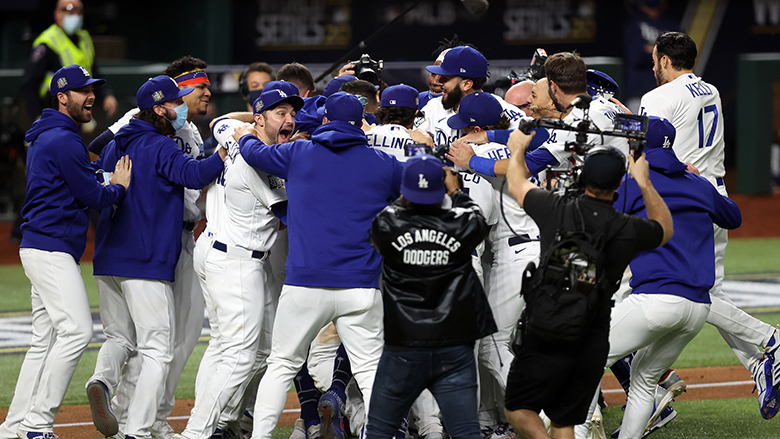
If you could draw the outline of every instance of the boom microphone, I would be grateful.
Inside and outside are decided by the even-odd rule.
[[[462,2],[469,13],[470,14],[476,16],[482,15],[484,13],[488,10],[489,4],[488,0],[461,0],[461,4]]]
[[[584,110],[589,108],[592,98],[589,94],[582,94],[584,95],[579,95],[575,98],[572,101],[567,107],[567,109],[572,107],[576,107]]]

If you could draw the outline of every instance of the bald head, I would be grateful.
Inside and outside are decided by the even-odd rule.
[[[526,80],[512,86],[506,93],[504,98],[506,102],[512,104],[525,111],[531,101],[531,93],[534,86],[534,82],[530,80]]]
[[[561,113],[556,110],[549,94],[547,78],[542,78],[534,84],[531,94],[531,104],[528,108],[527,114],[528,112],[533,118],[546,117],[558,117]]]

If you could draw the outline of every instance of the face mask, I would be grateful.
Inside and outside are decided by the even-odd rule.
[[[176,130],[181,129],[184,125],[187,119],[188,113],[188,107],[186,103],[182,103],[182,104],[174,108],[176,115],[176,119],[170,120],[172,127]]]
[[[63,29],[67,35],[72,35],[79,30],[80,30],[83,24],[83,16],[79,15],[66,15],[63,20]]]

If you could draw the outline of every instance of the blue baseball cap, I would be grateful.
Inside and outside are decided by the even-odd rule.
[[[296,94],[289,94],[280,88],[273,88],[269,89],[266,84],[261,94],[253,103],[253,113],[256,114],[260,113],[269,109],[281,102],[286,102],[292,105],[294,110],[297,111],[303,107],[304,102],[302,98],[297,95],[298,88],[293,85],[296,91]]]
[[[619,87],[616,81],[604,72],[592,69],[588,69],[586,72],[586,85],[587,93],[592,96],[601,95],[601,96],[610,95],[609,97],[615,96],[619,94]]]
[[[467,46],[460,46],[453,48],[447,52],[440,66],[427,66],[425,69],[431,73],[446,76],[456,76],[478,78],[486,78],[488,71],[488,64],[486,58],[477,50]]]
[[[339,91],[329,96],[326,101],[323,115],[331,121],[343,121],[358,127],[362,125],[363,113],[363,106],[357,97],[347,92]]]
[[[380,107],[404,107],[417,109],[419,106],[419,92],[413,87],[403,84],[391,86],[383,91],[380,103]]]
[[[661,117],[653,116],[649,116],[648,127],[646,135],[646,142],[645,149],[649,149],[662,148],[671,149],[675,140],[676,134],[676,130],[669,120]]]
[[[177,99],[186,95],[195,90],[194,88],[180,89],[175,80],[168,76],[164,75],[160,75],[146,81],[138,90],[136,96],[138,106],[140,110],[145,110],[151,108],[155,105],[160,105],[165,102]]]
[[[446,190],[444,179],[444,175],[443,164],[441,160],[431,155],[426,154],[411,157],[405,164],[402,176],[401,189],[402,196],[411,202],[417,204],[424,204],[429,205],[441,202],[445,194]]]
[[[50,91],[53,97],[56,97],[58,93],[83,87],[91,84],[100,85],[106,82],[104,79],[92,79],[87,69],[82,66],[73,64],[59,69],[52,78],[50,85]]]
[[[461,101],[457,113],[446,120],[449,127],[455,129],[461,129],[470,126],[486,126],[494,124],[500,121],[504,110],[500,103],[492,94],[484,92],[476,92],[465,96]]]
[[[341,75],[329,81],[324,90],[323,93],[324,96],[328,97],[337,92],[338,92],[343,84],[358,79],[355,75]]]
[[[299,91],[298,87],[294,84],[290,82],[282,80],[274,80],[276,81],[271,81],[265,84],[263,91],[275,89],[283,90],[287,95],[294,96],[292,95],[299,96]]]

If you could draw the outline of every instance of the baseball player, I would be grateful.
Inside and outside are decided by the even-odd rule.
[[[525,304],[521,296],[522,274],[529,262],[537,262],[539,255],[539,231],[537,225],[525,212],[508,192],[501,178],[481,176],[490,182],[502,208],[503,212],[487,237],[494,255],[486,283],[488,298],[498,329],[497,333],[480,341],[479,348],[479,361],[489,372],[493,380],[498,383],[496,401],[481,401],[487,410],[500,408],[506,387],[506,380],[513,357],[510,347],[511,336]],[[503,129],[509,125],[498,100],[489,93],[477,92],[464,97],[460,105],[459,112],[448,120],[448,125],[453,129],[467,133],[489,129]],[[492,142],[473,146],[477,156],[495,159],[508,157],[510,153],[507,146]],[[509,425],[500,422],[492,427],[494,437],[502,435]],[[485,386],[492,386],[492,381],[487,377],[482,377]],[[497,410],[498,421],[504,420],[502,410]]]
[[[255,170],[247,164],[239,153],[237,144],[232,137],[235,127],[244,124],[228,119],[224,119],[214,124],[214,133],[219,144],[227,146],[228,158],[218,184],[224,186],[226,214],[217,232],[212,248],[206,255],[206,279],[209,292],[218,292],[211,299],[220,333],[220,361],[209,380],[204,391],[195,402],[191,417],[182,436],[191,439],[212,437],[220,415],[236,392],[249,381],[259,357],[263,364],[270,348],[270,331],[275,310],[274,299],[266,273],[267,254],[276,238],[279,223],[270,206],[287,200],[282,179]],[[266,144],[278,144],[281,132],[293,132],[295,112],[303,106],[303,100],[296,95],[289,95],[280,89],[271,89],[263,92],[253,105],[255,117],[254,135]],[[260,343],[263,331],[267,334],[265,343]],[[258,355],[259,348],[265,352]]]
[[[170,137],[186,123],[188,108],[182,98],[194,89],[181,90],[173,78],[161,75],[151,79],[139,88],[137,99],[140,111],[116,136],[103,152],[100,162],[107,169],[112,169],[120,153],[126,153],[140,165],[144,172],[130,184],[137,189],[131,190],[122,204],[102,211],[97,233],[94,269],[100,297],[101,318],[107,339],[99,353],[94,374],[86,386],[95,424],[102,433],[108,436],[118,433],[118,423],[112,413],[109,400],[120,379],[120,371],[130,353],[137,351],[142,357],[142,366],[128,407],[124,434],[147,438],[159,412],[159,404],[163,397],[174,348],[174,308],[172,284],[181,247],[181,225],[183,221],[183,187],[199,188],[208,184],[220,173],[226,152],[222,149],[207,160],[197,161],[185,155]]]
[[[272,349],[266,373],[260,383],[254,416],[253,438],[270,438],[285,403],[291,381],[303,363],[311,341],[326,323],[333,321],[349,356],[352,370],[366,401],[370,400],[371,387],[382,348],[381,296],[378,287],[381,259],[368,242],[367,232],[374,217],[390,200],[398,197],[402,165],[396,160],[367,146],[365,134],[360,128],[364,108],[357,98],[344,92],[338,92],[328,97],[325,107],[325,123],[312,134],[312,140],[298,140],[289,144],[274,146],[264,145],[243,127],[237,128],[234,137],[239,139],[240,153],[250,165],[287,180],[289,244],[285,284],[283,288],[274,325]]]
[[[678,135],[673,148],[680,161],[688,163],[713,184],[721,195],[728,196],[723,179],[725,174],[724,159],[723,116],[720,96],[717,88],[692,73],[697,54],[695,42],[686,34],[678,32],[665,32],[658,37],[653,52],[653,70],[658,87],[643,96],[641,102],[641,113],[666,118],[673,124]],[[721,289],[724,276],[724,261],[728,235],[725,229],[714,225],[716,277],[710,292],[712,304],[707,322],[717,327],[722,336],[742,363],[752,374],[759,388],[780,388],[780,359],[777,354],[780,343],[780,330],[753,317],[737,308]],[[777,403],[774,408],[766,406],[773,400],[765,393],[758,392],[762,416],[766,417],[778,410]],[[766,359],[757,346],[763,347],[767,355]]]
[[[79,125],[90,121],[95,97],[93,87],[106,81],[91,78],[87,70],[78,64],[58,69],[52,78],[50,90],[57,103],[57,109],[44,109],[42,115],[25,135],[25,140],[30,143],[27,159],[27,192],[22,214],[23,219],[20,257],[26,276],[30,279],[33,320],[33,339],[24,359],[11,403],[4,422],[0,427],[0,438],[36,438],[57,439],[53,432],[54,421],[81,356],[93,336],[91,314],[86,291],[78,262],[85,248],[88,223],[88,208],[105,208],[122,201],[130,181],[131,165],[129,158],[121,158],[106,185],[99,183],[89,162],[86,146],[78,131]]]
[[[461,136],[458,130],[454,130],[447,124],[447,120],[458,111],[458,106],[462,98],[471,93],[480,92],[487,79],[488,71],[487,59],[479,51],[467,46],[460,46],[452,49],[447,52],[441,65],[427,66],[427,70],[437,76],[438,82],[442,84],[442,96],[430,100],[421,111],[422,115],[415,123],[415,127],[431,134],[436,145],[448,145]],[[524,112],[496,97],[504,109],[504,114],[510,121],[510,128],[517,128],[521,117],[525,116]]]
[[[173,290],[176,313],[176,337],[174,355],[166,385],[165,396],[159,407],[157,419],[152,429],[154,436],[160,439],[169,438],[173,431],[166,420],[175,403],[175,390],[182,372],[202,332],[204,309],[203,293],[194,270],[193,255],[195,244],[193,232],[201,218],[202,214],[197,203],[201,193],[199,189],[184,188],[184,211],[182,231],[182,250],[178,259]],[[178,129],[173,137],[180,149],[187,155],[197,160],[204,159],[203,143],[199,130],[192,121],[194,117],[206,114],[211,96],[209,79],[205,71],[207,64],[201,59],[185,56],[171,63],[162,74],[173,77],[180,89],[193,90],[183,97],[188,109],[186,124]],[[112,403],[113,408],[121,427],[124,423],[128,405],[134,391],[142,360],[138,355],[132,355],[129,359]],[[104,145],[140,111],[136,107],[127,113],[90,144],[91,151],[99,155]]]
[[[631,366],[631,386],[620,432],[620,438],[642,438],[654,412],[657,417],[661,412],[654,409],[656,383],[677,358],[684,348],[701,330],[710,311],[710,288],[715,279],[713,231],[709,224],[714,222],[727,229],[739,227],[743,218],[737,205],[716,190],[706,179],[686,171],[686,165],[678,161],[672,149],[675,142],[675,129],[668,120],[651,115],[644,149],[650,168],[650,181],[668,205],[675,226],[674,237],[662,247],[637,255],[631,263],[632,278],[630,282],[633,293],[612,309],[609,345],[608,367],[624,356],[638,350]],[[614,202],[614,208],[629,214],[648,217],[636,180],[626,177],[621,197],[627,199]]]

